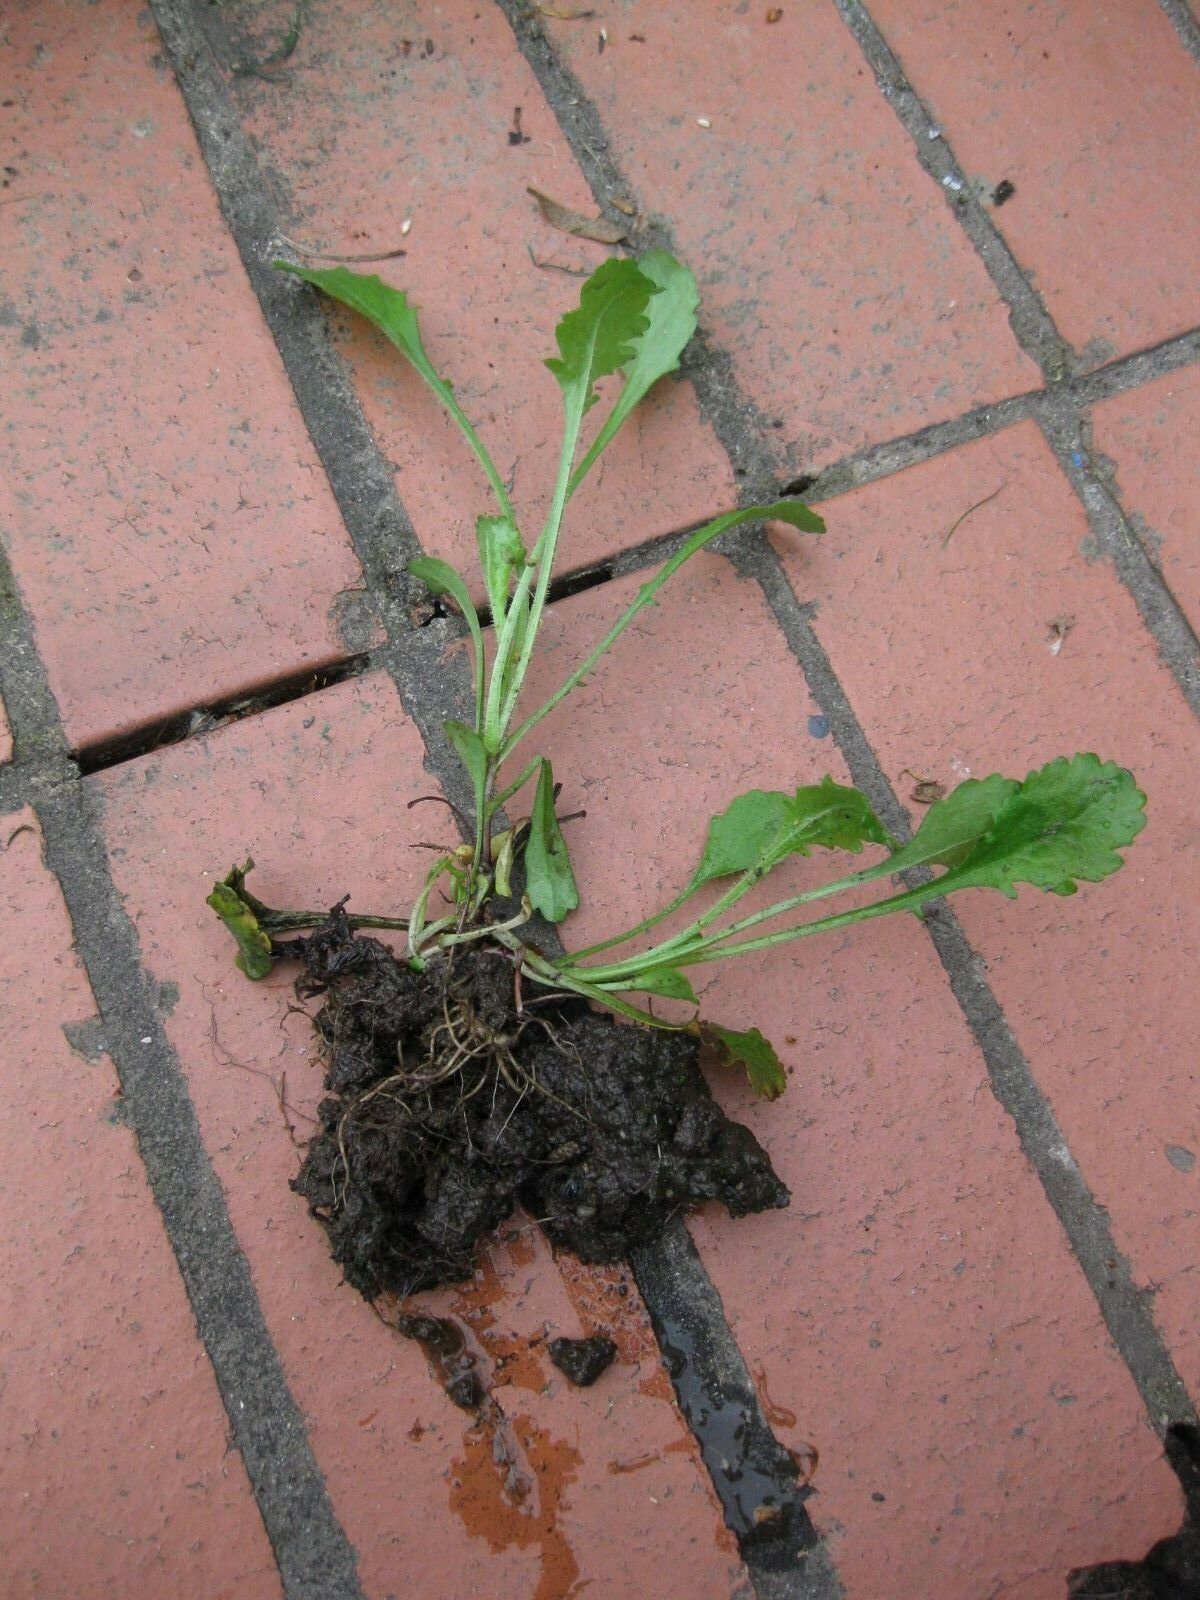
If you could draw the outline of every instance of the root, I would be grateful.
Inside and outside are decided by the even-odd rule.
[[[432,1090],[456,1076],[465,1082],[456,1105],[460,1111],[491,1081],[494,1100],[501,1082],[517,1097],[499,1132],[503,1134],[530,1090],[543,1094],[583,1122],[591,1122],[582,1112],[540,1084],[534,1071],[526,1068],[515,1053],[523,1035],[531,1024],[543,1029],[558,1052],[582,1065],[577,1048],[558,1033],[546,1018],[525,1015],[514,1030],[492,1029],[467,1000],[456,999],[452,1007],[448,985],[442,1001],[443,1020],[429,1031],[425,1056],[415,1064],[406,1063],[399,1045],[400,1069],[349,1100],[337,1124],[336,1139],[341,1171],[340,1193],[335,1185],[334,1208],[340,1207],[351,1182],[351,1162],[346,1146],[346,1128],[372,1100],[385,1099],[399,1108],[407,1121],[420,1124]],[[469,1088],[464,1085],[474,1063],[483,1063]]]

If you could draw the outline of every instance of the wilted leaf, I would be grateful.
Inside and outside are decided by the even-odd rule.
[[[550,226],[571,236],[583,238],[599,243],[611,245],[623,241],[627,236],[625,228],[602,216],[589,217],[557,201],[533,187],[527,187],[527,192],[536,199],[543,217]]]
[[[223,881],[215,885],[206,902],[216,912],[234,938],[238,946],[235,963],[250,979],[262,979],[269,974],[273,967],[272,940],[261,926],[260,917],[270,914],[269,909],[245,890],[245,876],[253,867],[253,860],[249,858],[243,868],[234,867]]]
[[[787,1087],[786,1074],[773,1048],[756,1027],[744,1032],[735,1032],[704,1021],[692,1025],[690,1030],[715,1047],[727,1065],[743,1064],[754,1092],[769,1100],[777,1099]]]
[[[793,852],[806,856],[815,845],[858,853],[865,843],[889,844],[889,838],[863,793],[837,784],[828,776],[822,784],[798,788],[794,794],[753,790],[735,799],[725,812],[712,819],[702,858],[693,881],[701,884],[713,878],[744,873],[756,867],[763,875]]]
[[[550,922],[557,923],[578,906],[579,896],[567,849],[554,810],[553,776],[550,761],[542,759],[524,858],[527,892],[532,904]]]

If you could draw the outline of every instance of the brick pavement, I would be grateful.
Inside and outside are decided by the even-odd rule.
[[[1135,1556],[1179,1526],[1183,1500],[1161,1439],[1194,1417],[1197,1390],[1195,962],[1196,582],[1195,21],[1180,0],[1047,7],[866,4],[527,6],[156,0],[150,9],[16,2],[0,26],[5,173],[0,329],[11,378],[0,436],[0,806],[10,942],[4,959],[8,1274],[0,1399],[12,1439],[0,1561],[13,1594],[384,1596],[731,1596],[1050,1600],[1074,1567]],[[425,865],[406,800],[462,790],[439,729],[465,691],[457,624],[421,616],[404,565],[421,549],[464,563],[483,486],[427,397],[378,339],[266,266],[283,242],[365,256],[420,303],[428,342],[533,517],[545,493],[558,396],[533,359],[603,248],[552,231],[525,190],[531,185],[680,254],[702,283],[702,336],[579,502],[538,673],[545,688],[614,617],[677,532],[743,498],[802,483],[829,523],[825,538],[754,532],[687,568],[544,735],[574,823],[583,943],[681,880],[707,819],[739,787],[851,778],[897,831],[915,824],[914,773],[951,782],[1089,747],[1132,766],[1150,796],[1150,825],[1121,876],[1074,899],[974,903],[733,966],[711,982],[710,1011],[788,1042],[789,1094],[768,1106],[721,1080],[722,1103],[751,1123],[794,1192],[791,1210],[738,1222],[704,1210],[620,1273],[579,1267],[517,1218],[472,1284],[434,1299],[475,1341],[505,1417],[503,1439],[449,1403],[423,1360],[342,1284],[287,1180],[320,1084],[285,976],[247,985],[202,902],[209,876],[252,852],[267,902],[404,906]],[[718,1442],[730,1415],[819,1465],[785,1541],[752,1539],[736,1513]],[[545,1361],[545,1334],[613,1330],[620,1358],[596,1390],[572,1391]],[[675,1394],[658,1351],[685,1336],[695,1360]],[[505,1494],[505,1460],[533,1487]]]

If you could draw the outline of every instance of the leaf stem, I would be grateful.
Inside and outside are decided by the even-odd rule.
[[[797,502],[779,502],[771,505],[750,507],[722,514],[694,532],[679,549],[639,591],[638,595],[610,630],[552,696],[520,724],[518,728],[504,740],[501,749],[502,757],[508,757],[529,732],[563,700],[587,675],[643,609],[651,603],[659,590],[690,557],[725,531],[748,522],[770,520],[790,511],[795,516],[808,510]],[[536,625],[532,614],[527,635],[525,662],[531,649]],[[515,707],[516,693],[510,697],[510,708],[504,722],[506,727]],[[519,692],[519,678],[514,688]],[[523,679],[524,661],[520,670]]]
[[[733,886],[700,917],[683,930],[638,956],[605,967],[585,969],[592,982],[603,982],[641,972],[650,964],[678,964],[669,957],[682,948],[694,947],[703,930],[739,900],[762,876],[755,867],[742,875]],[[890,874],[889,861],[885,860],[835,881],[787,898],[718,931],[704,943],[704,948],[744,930],[803,906]],[[568,958],[569,964],[590,952],[580,952]],[[608,942],[612,944],[624,941],[625,934]]]
[[[935,881],[870,905],[730,945],[722,941],[728,937],[728,930],[693,948],[655,957],[635,968],[638,977],[663,967],[679,967],[710,962],[734,955],[763,950],[797,939],[855,924],[906,909],[916,910],[929,901],[943,896],[941,882]],[[585,969],[588,980],[593,983],[613,981],[613,977],[633,975],[624,971],[611,976],[609,969]]]

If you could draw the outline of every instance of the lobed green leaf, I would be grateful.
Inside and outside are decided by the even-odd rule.
[[[681,355],[696,329],[699,298],[694,275],[665,251],[655,250],[638,257],[636,264],[640,272],[657,288],[646,308],[646,329],[633,340],[634,354],[620,368],[624,385],[598,434],[571,477],[572,493],[651,387],[661,378],[678,369]]]
[[[436,373],[424,348],[420,333],[416,307],[411,304],[404,292],[385,283],[377,275],[356,273],[343,266],[326,269],[311,268],[278,259],[271,264],[276,268],[296,276],[366,317],[419,369],[427,381],[449,390],[449,384]]]
[[[995,774],[981,780],[966,780],[928,810],[912,840],[893,854],[888,864],[889,872],[896,873],[918,866],[956,866],[968,856],[990,829],[996,816],[1021,788],[1019,781]]]
[[[582,286],[579,306],[563,317],[555,330],[559,356],[545,361],[564,393],[569,410],[574,404],[584,411],[596,400],[595,382],[634,361],[640,339],[650,326],[646,310],[656,286],[631,259],[612,259],[601,264]]]
[[[919,844],[936,811],[950,807],[963,825],[956,828],[948,825],[949,812],[936,822],[933,842],[941,844],[939,853],[923,859],[949,863],[949,870],[931,887],[938,895],[968,887],[992,887],[1013,898],[1020,882],[1064,896],[1076,892],[1079,880],[1097,882],[1117,871],[1123,863],[1120,853],[1145,828],[1145,797],[1130,772],[1091,753],[1056,759],[1016,784],[1004,779],[969,780],[936,805],[910,845],[891,859],[893,870],[915,863],[902,859]],[[968,838],[968,825],[976,831],[973,840]]]
[[[808,855],[815,845],[859,853],[865,843],[890,844],[890,839],[866,798],[859,790],[837,784],[828,776],[821,784],[798,788],[794,794],[753,790],[735,799],[726,811],[711,820],[701,862],[693,880],[695,884],[756,869],[762,876],[790,854]]]

